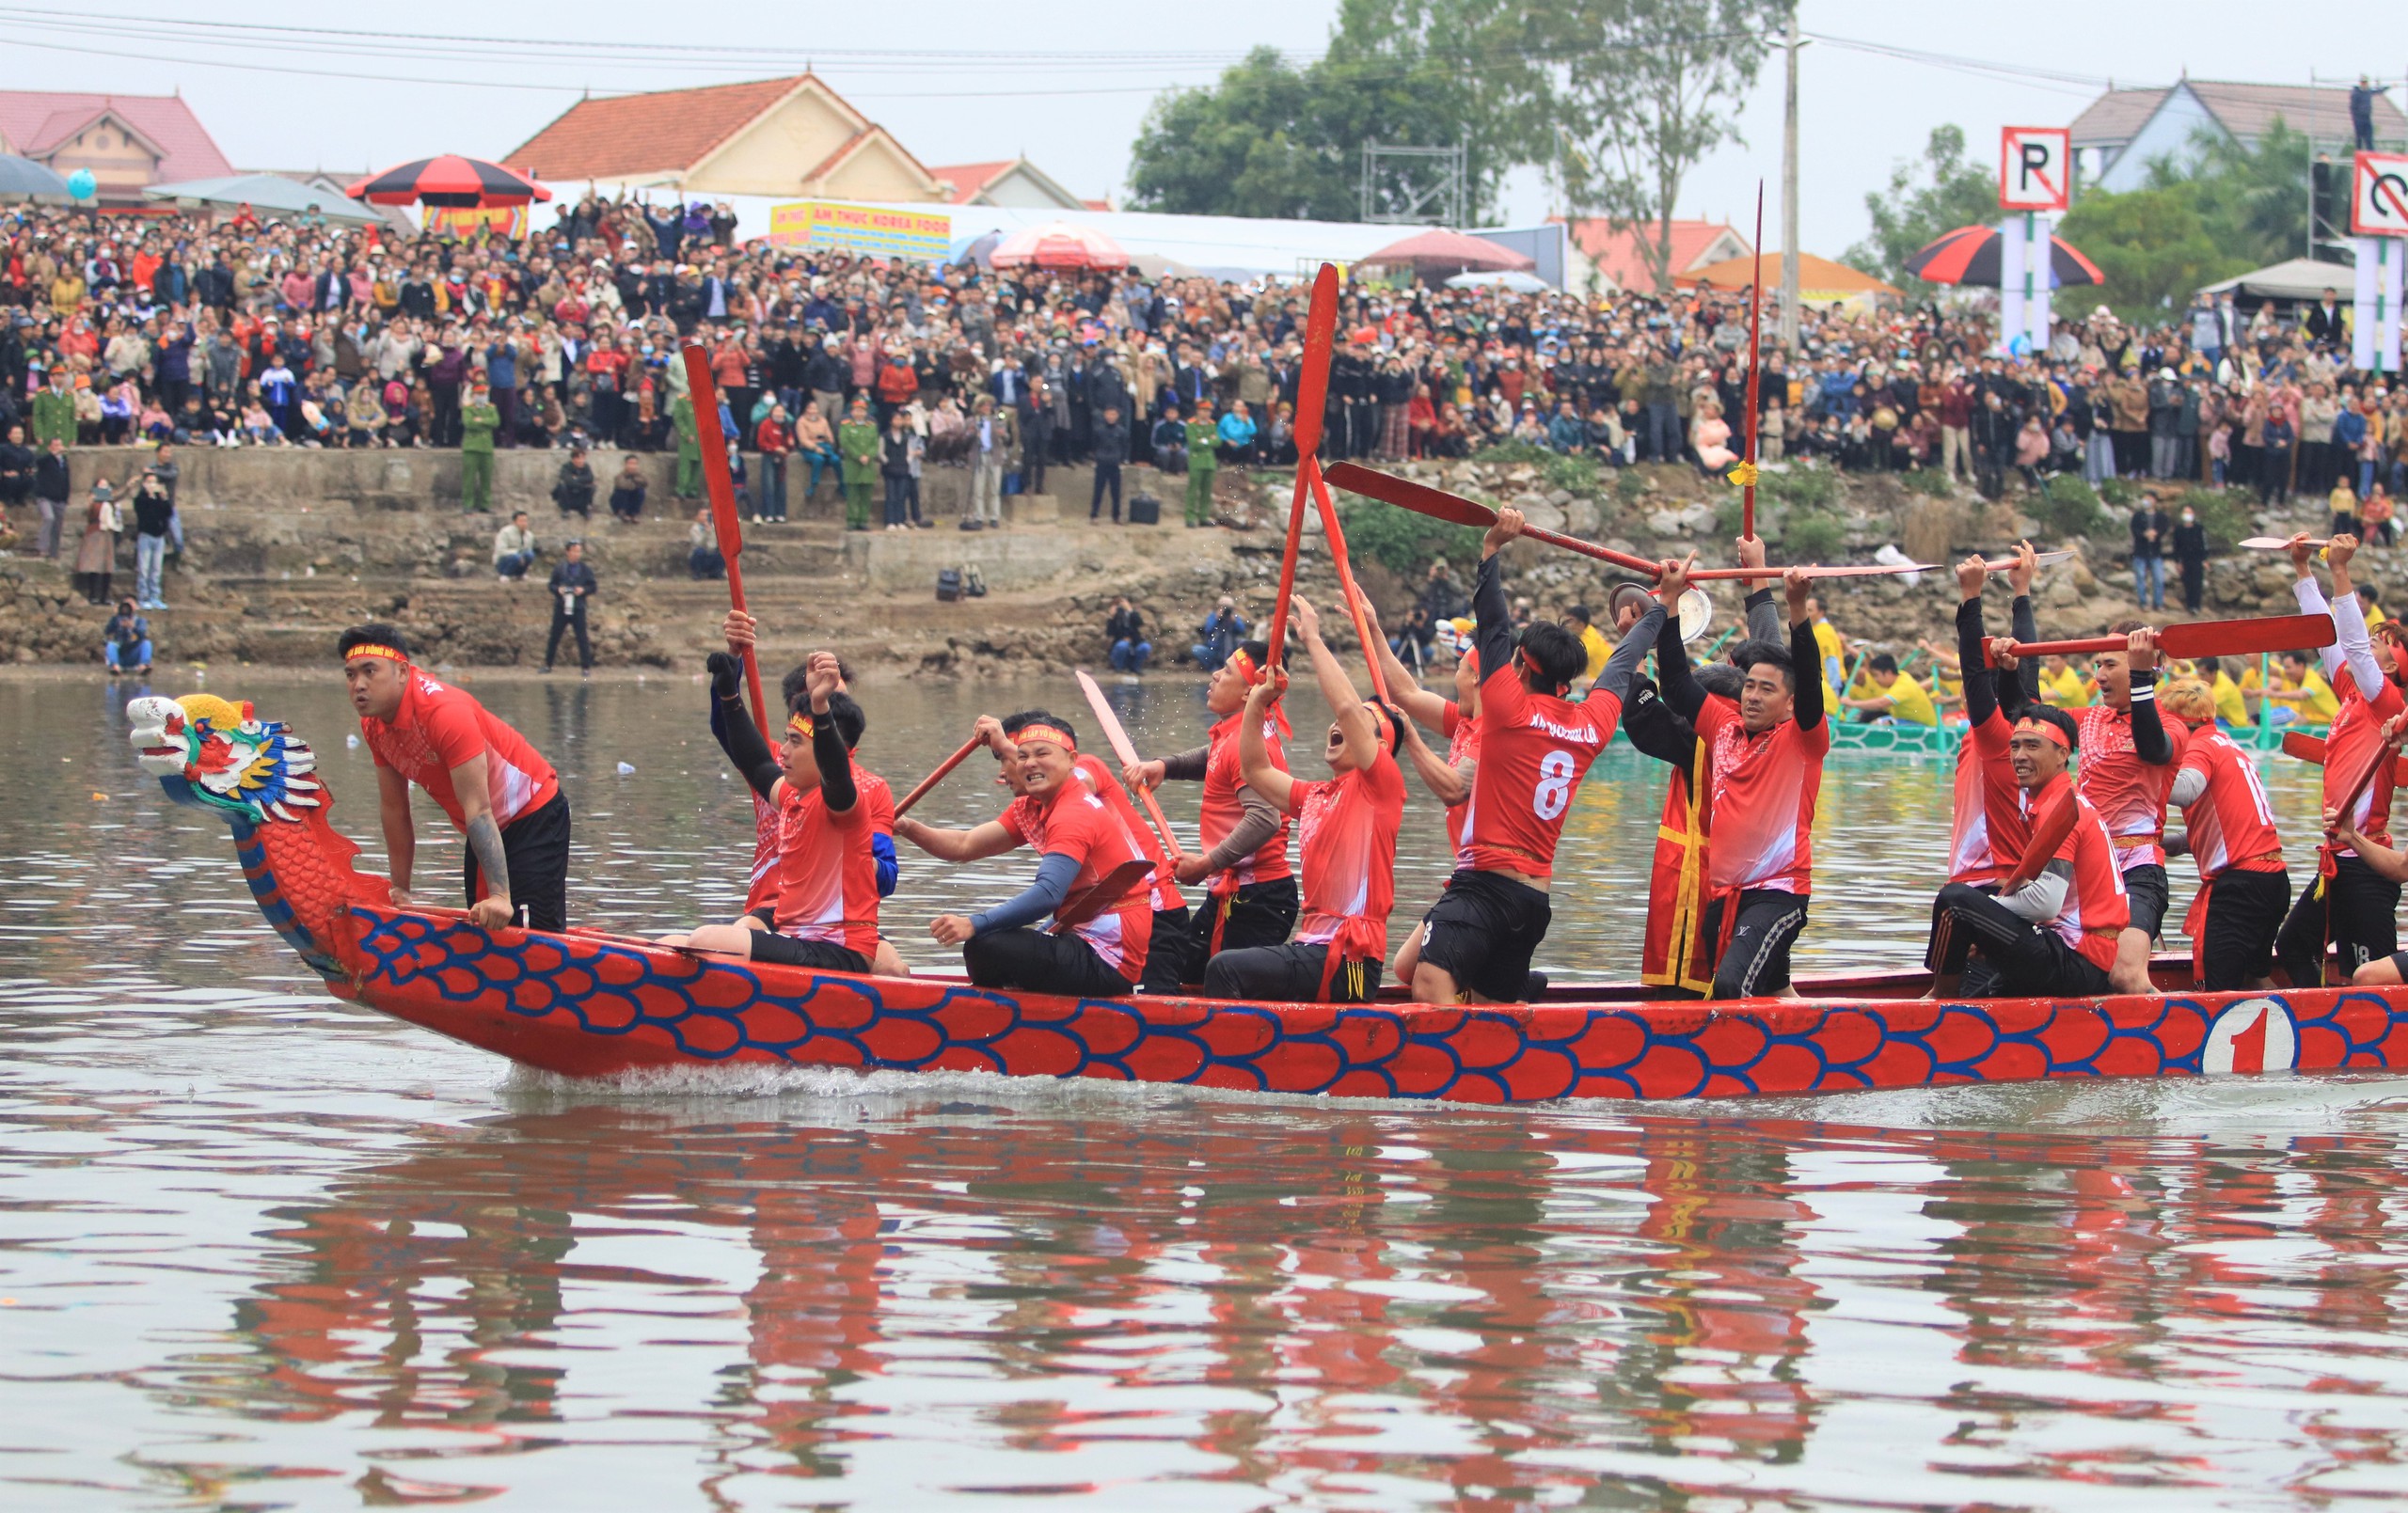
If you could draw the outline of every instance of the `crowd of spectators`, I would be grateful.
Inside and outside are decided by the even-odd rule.
[[[677,496],[699,496],[702,471],[680,345],[705,345],[754,512],[784,519],[789,490],[842,486],[850,524],[865,528],[881,489],[891,529],[923,524],[917,480],[927,464],[974,469],[964,528],[1000,524],[996,494],[1042,490],[1047,467],[1098,462],[1200,472],[1205,511],[1215,467],[1291,462],[1305,290],[1291,281],[945,268],[738,241],[725,209],[657,207],[585,197],[526,237],[457,240],[244,213],[122,217],[27,206],[0,217],[0,498],[22,503],[48,443],[460,448],[467,506],[485,509],[496,448],[675,449]],[[2062,323],[2043,355],[1989,357],[1989,318],[1979,303],[1809,310],[1798,351],[1770,350],[1757,398],[1765,460],[1816,458],[1843,470],[1938,469],[1993,494],[2057,473],[2244,483],[2265,496],[2397,493],[2408,465],[2408,390],[2347,368],[2345,320],[2329,303],[2285,321],[2269,305],[2245,317],[2227,298],[2145,330],[2099,312]],[[1744,297],[1707,290],[1657,298],[1354,285],[1346,294],[1324,421],[1331,456],[1458,456],[1508,441],[1621,465],[1652,460],[1723,472],[1744,444],[1748,338]],[[600,486],[580,459],[562,468],[561,511],[587,516]],[[642,513],[642,481],[610,480],[614,516]]]

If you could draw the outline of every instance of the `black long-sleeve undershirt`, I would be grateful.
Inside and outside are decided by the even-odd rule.
[[[782,766],[752,720],[740,696],[714,696],[712,729],[728,758],[752,789],[764,799],[771,799],[776,782],[784,775]],[[814,717],[813,752],[826,806],[832,813],[848,812],[860,800],[852,775],[850,754],[833,719],[820,714]]]
[[[1501,563],[1499,554],[1483,557],[1479,567],[1473,597],[1477,644],[1481,659],[1480,672],[1481,684],[1512,666],[1513,636],[1509,605],[1501,582]]]

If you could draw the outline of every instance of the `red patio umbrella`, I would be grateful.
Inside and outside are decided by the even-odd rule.
[[[1534,270],[1535,260],[1493,242],[1450,229],[1433,229],[1397,242],[1364,257],[1360,261],[1386,266],[1409,266],[1418,275],[1469,271],[1496,272]]]
[[[550,191],[525,176],[490,162],[455,155],[444,155],[403,164],[347,186],[347,197],[378,205],[421,204],[439,207],[472,208],[516,206],[554,197]]]
[[[1932,283],[1996,288],[2001,282],[2003,236],[1997,226],[1976,225],[1954,229],[1925,244],[1905,261],[1906,273]],[[2050,288],[2104,284],[2101,271],[2074,246],[2052,234]]]
[[[1041,268],[1114,270],[1128,267],[1132,258],[1112,237],[1092,228],[1058,221],[1013,233],[995,244],[989,258],[994,268],[1034,266]]]

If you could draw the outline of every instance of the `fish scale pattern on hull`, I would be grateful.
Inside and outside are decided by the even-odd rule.
[[[686,954],[599,934],[492,936],[460,922],[357,905],[349,911],[359,971],[347,991],[382,1011],[545,1069],[586,1077],[679,1064],[742,1062],[1162,1082],[1253,1091],[1497,1104],[1571,1097],[1654,1098],[1834,1092],[1951,1083],[2408,1066],[2408,1009],[2374,993],[2328,989],[2277,996],[1939,1002],[1889,999],[1730,1004],[1582,1004],[1457,1008],[1405,1004],[1271,1005],[1180,999],[1104,1000],[994,992],[936,980],[879,979]]]

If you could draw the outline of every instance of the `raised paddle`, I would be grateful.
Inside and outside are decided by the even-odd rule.
[[[1492,508],[1436,488],[1343,461],[1326,470],[1327,481],[1338,487],[1448,522],[1484,529],[1495,523],[1497,512]],[[1525,525],[1522,535],[1655,578],[1658,574],[1657,562],[1551,530]],[[1931,564],[1909,563],[1894,564],[1810,565],[1798,570],[1814,578],[1881,575],[1938,570]],[[1687,575],[1691,582],[1734,579],[1776,579],[1788,570],[1766,568],[1692,569]]]
[[[1083,669],[1073,673],[1109,745],[1124,769],[1136,764],[1141,760],[1125,730],[1095,679]],[[1138,798],[1162,839],[1171,858],[1176,859],[1185,854],[1150,789],[1137,789]]]
[[[682,349],[715,530],[724,563],[732,608],[747,612],[740,560],[742,541],[727,452],[726,438],[720,423],[718,395],[705,349],[698,343],[688,343]],[[752,646],[741,647],[741,658],[756,728],[766,734],[769,732],[757,660]]]
[[[2291,544],[2289,538],[2257,536],[2242,539],[2236,544],[2240,548],[2254,550],[2288,550]],[[2329,544],[2329,539],[2317,539],[2310,543],[2321,550]]]
[[[1760,179],[1756,208],[1753,264],[1751,286],[1750,358],[1746,394],[1744,457],[1747,467],[1743,495],[1742,539],[1755,538],[1756,471],[1760,415],[1759,397],[1760,371],[1763,354],[1760,326],[1762,284],[1762,233],[1764,185]]]
[[[1383,705],[1390,702],[1385,671],[1372,645],[1361,592],[1353,576],[1343,532],[1333,500],[1315,459],[1312,465],[1311,485],[1340,588],[1366,661],[1376,697]]]
[[[1294,439],[1299,457],[1279,582],[1266,643],[1268,668],[1279,667],[1300,549],[1306,504],[1323,425],[1328,372],[1334,350],[1339,281],[1335,265],[1324,262],[1315,277],[1307,320],[1303,355],[1299,372]]]
[[[2269,617],[2171,625],[2155,633],[2161,656],[2181,659],[2248,655],[2272,651],[2318,648],[2334,644],[2336,630],[2330,614]],[[2113,635],[2077,639],[2012,644],[2008,651],[2018,658],[2052,654],[2094,654],[2126,650],[2128,638]]]
[[[897,802],[895,808],[895,816],[900,818],[930,792],[948,775],[974,752],[986,744],[981,737],[974,735]]]

